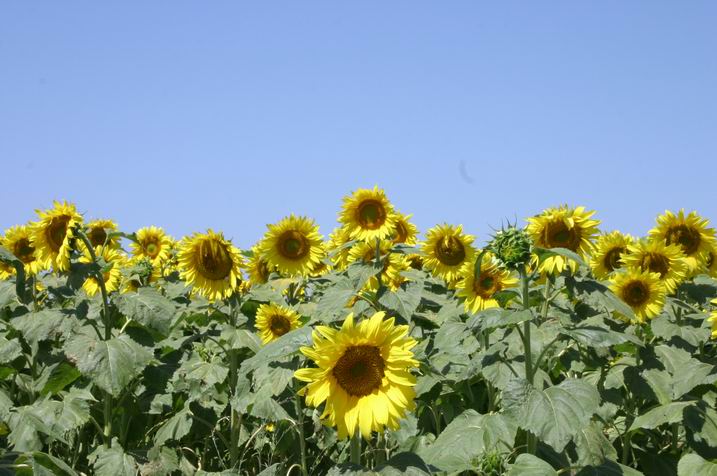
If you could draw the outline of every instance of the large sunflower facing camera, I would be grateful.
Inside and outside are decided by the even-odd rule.
[[[32,225],[32,243],[38,260],[46,267],[52,266],[56,271],[67,271],[70,267],[70,259],[75,240],[75,227],[83,222],[83,216],[78,213],[74,204],[55,201],[53,208],[45,211],[37,210],[40,219]]]
[[[210,229],[204,234],[196,233],[190,237],[185,238],[180,248],[178,257],[179,261],[181,278],[194,287],[201,294],[211,301],[222,299],[230,296],[240,283],[242,259],[239,250],[232,245],[221,233],[215,233]]]

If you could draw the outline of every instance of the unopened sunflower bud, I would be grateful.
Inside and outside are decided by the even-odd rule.
[[[517,269],[528,264],[531,258],[532,241],[525,230],[511,226],[498,232],[492,239],[487,248],[492,251],[499,260],[509,269]]]

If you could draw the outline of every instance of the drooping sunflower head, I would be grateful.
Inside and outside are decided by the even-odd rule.
[[[642,323],[649,319],[658,315],[664,307],[666,291],[658,273],[647,271],[635,268],[627,268],[626,270],[616,273],[611,279],[610,289],[614,293],[632,309],[638,321]]]
[[[154,265],[160,265],[168,259],[172,246],[173,239],[163,231],[162,227],[150,226],[139,229],[135,234],[136,242],[131,242],[132,253],[135,258],[147,258],[151,260]]]
[[[406,279],[401,273],[410,269],[410,263],[404,254],[391,252],[392,242],[384,240],[379,243],[379,255],[383,262],[383,267],[380,274],[381,282],[391,290],[395,292]],[[350,250],[348,261],[349,263],[360,262],[369,263],[375,261],[377,249],[376,245],[366,242],[358,242]],[[364,290],[375,291],[379,289],[379,282],[377,276],[373,276],[365,283]]]
[[[107,292],[110,293],[119,290],[122,279],[122,273],[121,269],[127,264],[128,260],[121,250],[108,246],[99,246],[94,248],[95,255],[103,260],[106,265],[102,269],[103,282]],[[93,296],[100,291],[100,284],[97,277],[93,275],[86,279],[82,286],[88,296]],[[92,263],[93,261],[89,251],[85,245],[81,246],[82,254],[79,261],[83,263]]]
[[[242,260],[240,251],[224,238],[223,233],[216,233],[210,229],[204,234],[196,233],[189,237],[185,238],[180,246],[178,257],[179,261],[181,278],[191,285],[201,294],[211,301],[214,301],[228,297],[234,292],[241,280],[241,270]]]
[[[397,218],[392,205],[387,198],[384,191],[376,186],[372,189],[359,189],[353,192],[351,196],[345,197],[342,210],[339,216],[339,220],[347,230],[351,239],[366,241],[375,241],[375,239],[388,239],[395,231],[395,226]]]
[[[462,225],[455,226],[444,224],[433,227],[428,231],[425,240],[421,247],[425,256],[424,263],[425,268],[431,271],[435,275],[443,279],[450,285],[455,284],[459,277],[460,270],[466,262],[474,262],[475,250],[473,246],[474,236],[463,233]]]
[[[706,260],[711,249],[715,242],[715,230],[708,227],[709,221],[703,218],[694,211],[686,215],[682,209],[676,214],[668,210],[656,218],[657,224],[649,233],[654,239],[663,241],[668,245],[672,244],[679,245],[687,259],[690,273],[695,273],[706,264]]]
[[[548,249],[553,248],[566,248],[584,257],[592,250],[592,239],[597,234],[600,221],[591,218],[595,212],[586,210],[581,206],[573,208],[567,206],[545,209],[541,214],[527,219],[528,223],[527,230],[533,240],[535,246]],[[570,269],[574,273],[579,265],[574,261],[562,256],[555,255],[546,258],[540,265],[539,271],[553,275],[561,272],[566,269]]]
[[[118,231],[118,226],[114,221],[106,219],[91,220],[87,225],[87,230],[86,232],[87,236],[94,247],[102,246],[119,247],[119,239],[115,236],[108,238],[108,230],[110,233]]]
[[[599,236],[593,252],[591,256],[590,265],[595,277],[599,279],[607,279],[615,272],[624,266],[622,256],[626,255],[628,245],[632,244],[634,240],[630,235],[623,234],[618,231],[614,231]]]
[[[301,326],[300,316],[297,312],[290,308],[272,303],[267,304],[262,304],[258,309],[256,315],[256,329],[264,345]]]
[[[320,325],[312,332],[313,347],[301,347],[301,352],[313,361],[317,367],[298,369],[294,377],[308,384],[300,390],[300,395],[305,395],[307,404],[314,407],[324,404],[324,410],[321,417],[326,425],[337,427],[339,439],[344,439],[359,431],[365,439],[369,439],[372,431],[383,431],[385,427],[396,430],[406,412],[415,408],[414,402],[416,378],[410,371],[419,365],[411,350],[418,343],[408,335],[408,325],[395,325],[393,318],[385,319],[384,312],[379,312],[357,324],[350,313],[339,330]]]
[[[32,243],[32,229],[30,225],[20,225],[11,227],[5,231],[5,237],[0,240],[0,245],[4,247],[14,254],[24,265],[24,270],[27,275],[34,275],[45,269],[45,263],[39,260],[35,249]],[[10,266],[10,274],[14,274],[15,270]]]
[[[417,243],[418,228],[410,221],[411,215],[405,215],[399,212],[396,212],[395,231],[394,230],[393,242],[396,244],[404,244],[410,246],[415,246]]]
[[[461,269],[460,280],[456,286],[457,296],[465,298],[464,305],[467,312],[476,313],[487,308],[499,307],[499,303],[495,298],[496,294],[508,288],[514,287],[518,283],[518,279],[507,270],[499,267],[497,259],[490,252],[486,252],[482,258],[479,275],[476,276],[476,267],[474,262],[466,262]]]
[[[57,271],[67,271],[70,267],[70,259],[75,240],[75,227],[83,223],[82,215],[78,213],[74,204],[55,201],[53,208],[45,211],[36,210],[40,220],[31,225],[32,245],[35,249],[36,257],[44,267],[52,267]]]
[[[292,214],[273,225],[268,225],[268,231],[260,244],[261,251],[270,266],[276,266],[280,273],[290,276],[300,275],[307,276],[325,255],[321,236],[318,232],[318,227],[313,220],[306,217],[297,217]]]
[[[685,278],[689,268],[684,255],[679,245],[666,245],[662,240],[643,239],[627,246],[627,253],[622,255],[622,262],[627,266],[658,274],[665,287],[666,293],[673,293],[677,287]]]

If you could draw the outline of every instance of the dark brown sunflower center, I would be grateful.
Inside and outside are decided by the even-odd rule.
[[[650,295],[650,291],[648,287],[644,282],[638,281],[632,281],[625,286],[623,290],[623,300],[629,305],[635,307],[641,306],[649,300]]]
[[[13,247],[13,252],[23,263],[27,264],[33,262],[35,259],[34,253],[34,249],[27,238],[22,238],[15,243]]]
[[[666,235],[666,240],[667,244],[679,244],[682,248],[685,255],[690,256],[698,250],[701,243],[700,231],[686,225],[677,225],[668,229]]]
[[[279,251],[283,257],[294,260],[298,260],[305,257],[309,252],[310,247],[307,238],[301,233],[294,230],[290,230],[280,234],[279,241]]]
[[[567,226],[563,221],[558,221],[556,222],[552,222],[547,225],[544,236],[546,245],[549,248],[565,248],[574,251],[578,250],[580,243],[580,235],[577,227],[569,228]]]
[[[105,228],[99,227],[94,227],[89,231],[89,235],[88,237],[93,246],[95,247],[104,245],[107,238],[107,234],[104,229]]]
[[[378,348],[374,346],[363,345],[348,348],[337,362],[333,369],[333,374],[339,384],[349,395],[361,397],[369,394],[380,387],[384,374],[385,363]]]
[[[197,260],[197,267],[200,274],[204,277],[211,280],[221,280],[229,277],[233,267],[233,261],[225,245],[215,240],[210,239],[202,241],[199,246]]]
[[[50,248],[54,252],[58,252],[65,238],[67,229],[67,225],[71,218],[63,215],[52,218],[52,219],[45,231],[45,235]]]
[[[161,245],[157,242],[153,240],[154,241],[149,241],[144,244],[144,250],[147,255],[152,259],[156,258],[159,254],[161,249]]]
[[[437,257],[441,263],[450,266],[455,266],[462,263],[466,256],[465,248],[460,239],[454,236],[446,236],[437,243],[436,252]]]
[[[380,202],[375,200],[364,200],[358,207],[358,220],[362,227],[371,230],[379,229],[386,221],[386,210]]]
[[[500,282],[496,279],[494,275],[489,273],[482,273],[474,282],[474,292],[478,295],[484,298],[490,298],[494,293],[498,291],[500,286]]]
[[[281,336],[285,334],[290,331],[291,327],[291,323],[285,316],[281,315],[273,315],[270,320],[270,328],[272,333],[277,336]]]
[[[621,258],[621,254],[625,252],[625,248],[621,247],[617,247],[609,250],[605,255],[603,261],[603,266],[610,272],[614,271],[622,266]]]
[[[395,230],[396,234],[394,241],[396,243],[405,243],[408,237],[408,231],[404,223],[398,221],[396,224]]]
[[[661,254],[653,253],[648,253],[642,258],[641,266],[644,270],[648,270],[660,274],[660,278],[664,278],[669,272],[669,259],[665,256]]]

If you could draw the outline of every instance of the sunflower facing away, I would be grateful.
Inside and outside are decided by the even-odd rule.
[[[256,245],[252,247],[252,255],[248,261],[246,270],[249,276],[249,280],[252,285],[267,283],[272,270],[272,269],[266,259],[261,252],[259,246]]]
[[[383,240],[379,243],[379,252],[384,261],[383,265],[383,269],[380,274],[381,282],[391,290],[395,292],[406,279],[400,274],[410,268],[410,263],[404,254],[391,252],[392,242]],[[358,262],[370,263],[376,259],[376,246],[366,242],[358,242],[350,250],[348,261],[351,263]],[[365,283],[364,290],[376,291],[379,286],[377,276],[373,276]]]
[[[12,226],[5,231],[5,237],[0,240],[0,244],[14,254],[19,260],[23,262],[26,275],[35,275],[45,268],[42,262],[38,259],[34,248],[31,242],[32,238],[32,228],[28,225]],[[14,267],[9,267],[11,275],[15,273]]]
[[[191,285],[201,294],[211,301],[229,297],[237,287],[241,279],[241,270],[242,260],[239,250],[232,245],[221,233],[215,233],[210,229],[204,234],[196,233],[184,239],[180,246],[178,257],[181,278]]]
[[[118,237],[112,237],[108,239],[107,230],[114,232],[118,231],[118,226],[114,221],[106,219],[91,220],[87,225],[87,236],[94,247],[101,246],[118,247],[119,242]]]
[[[642,269],[644,271],[650,271],[659,274],[661,280],[665,286],[665,290],[668,294],[673,292],[685,278],[689,267],[680,247],[677,245],[667,245],[660,241],[648,239],[642,239],[635,243],[628,246],[628,253],[624,255],[622,259],[626,266]]]
[[[260,249],[270,266],[275,266],[280,273],[290,276],[301,275],[305,276],[310,274],[316,265],[320,262],[324,255],[324,250],[321,236],[318,232],[318,227],[313,220],[305,217],[297,217],[292,214],[273,225],[267,225],[269,230],[260,244]]]
[[[459,278],[460,270],[465,263],[474,261],[475,250],[473,246],[474,236],[463,233],[461,224],[457,226],[442,224],[428,230],[425,241],[422,245],[422,250],[424,254],[424,267],[435,275],[443,279],[450,285],[454,285]]]
[[[52,267],[57,271],[67,271],[70,267],[70,258],[75,236],[74,227],[82,223],[83,217],[78,213],[74,204],[54,201],[54,208],[44,211],[36,210],[40,220],[32,224],[32,245],[35,249],[36,257],[44,267]]]
[[[618,230],[613,232],[600,235],[597,240],[590,262],[590,266],[594,275],[598,279],[608,279],[613,273],[622,268],[624,264],[621,258],[626,254],[628,245],[633,244],[633,238],[629,235],[622,234]]]
[[[375,239],[388,239],[394,232],[397,218],[392,205],[387,198],[384,191],[376,186],[372,189],[359,189],[353,192],[351,196],[345,197],[342,210],[339,215],[339,220],[347,230],[351,239],[366,241],[375,241]]]
[[[632,268],[628,268],[627,271],[617,273],[612,277],[610,288],[618,297],[631,307],[637,318],[639,323],[643,323],[648,319],[657,316],[664,308],[666,291],[658,273]]]
[[[394,318],[384,319],[385,313],[379,312],[355,325],[352,313],[348,315],[340,330],[320,325],[312,333],[313,347],[301,347],[301,352],[313,361],[318,367],[298,369],[295,373],[295,378],[308,383],[298,392],[306,397],[307,404],[316,407],[324,403],[325,407],[321,417],[326,425],[337,427],[339,439],[344,439],[359,431],[365,439],[369,439],[372,431],[382,431],[386,427],[395,430],[399,428],[399,421],[407,411],[416,408],[414,403],[416,378],[410,370],[419,366],[411,350],[418,343],[408,335],[408,325],[394,325]]]
[[[289,332],[301,326],[300,316],[297,312],[290,308],[271,303],[267,304],[263,304],[257,309],[255,326],[263,344],[267,344]]]
[[[411,215],[404,215],[400,212],[396,212],[395,232],[394,233],[393,242],[397,244],[404,244],[410,246],[415,246],[417,243],[417,239],[418,229],[414,224],[410,222]]]
[[[507,288],[513,287],[518,283],[518,279],[507,270],[499,268],[496,261],[491,253],[485,253],[482,259],[480,273],[476,279],[474,262],[466,262],[462,268],[460,275],[461,279],[457,285],[457,296],[465,298],[464,305],[466,311],[476,313],[482,310],[499,306],[498,300],[494,299],[495,294]]]
[[[104,284],[107,292],[111,293],[119,289],[122,279],[122,275],[121,268],[127,263],[127,259],[123,252],[110,246],[97,246],[94,250],[97,257],[103,259],[106,263],[108,268],[102,269]],[[91,276],[85,280],[82,286],[88,296],[93,296],[101,290],[96,276]],[[79,260],[81,263],[92,263],[93,261],[89,251],[84,245],[82,248],[82,255]]]
[[[662,240],[667,244],[675,244],[680,246],[686,258],[690,273],[697,273],[705,263],[715,241],[715,230],[708,227],[709,221],[703,218],[693,211],[685,215],[683,208],[676,214],[668,210],[656,218],[657,226],[649,232],[650,236],[656,239]]]
[[[541,214],[527,219],[528,223],[527,230],[534,242],[535,246],[548,249],[553,248],[566,248],[584,257],[591,251],[592,245],[591,239],[597,234],[600,221],[591,218],[595,211],[587,211],[581,206],[573,208],[567,206],[545,209]],[[578,263],[562,256],[549,256],[540,265],[539,270],[544,273],[553,274],[561,273],[564,269],[569,269],[574,273],[578,267]]]
[[[168,259],[172,246],[173,239],[163,231],[162,227],[150,226],[137,230],[135,234],[137,242],[131,242],[132,253],[135,259],[148,258],[151,260],[153,265],[158,266]]]

